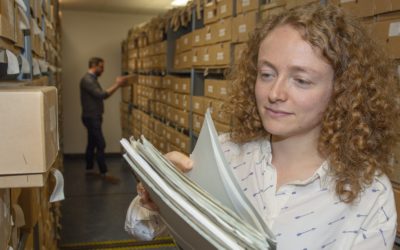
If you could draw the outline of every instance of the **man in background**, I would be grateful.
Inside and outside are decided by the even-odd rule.
[[[101,178],[106,181],[115,184],[119,183],[119,179],[108,174],[107,175],[108,169],[105,160],[105,149],[106,145],[102,130],[102,116],[104,112],[104,105],[103,101],[112,95],[115,91],[126,83],[126,78],[119,76],[111,86],[104,91],[98,81],[98,77],[100,77],[104,70],[104,61],[102,58],[94,57],[89,60],[89,68],[87,73],[82,78],[80,82],[80,95],[82,110],[82,121],[87,130],[88,138],[85,155],[86,165],[86,176],[94,175],[98,175],[94,170],[94,162],[95,154]]]

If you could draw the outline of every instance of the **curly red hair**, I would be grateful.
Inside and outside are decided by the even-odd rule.
[[[231,128],[231,137],[234,142],[243,143],[269,135],[263,127],[257,110],[254,89],[257,76],[257,67],[258,51],[260,44],[267,35],[275,28],[282,25],[290,25],[299,31],[304,39],[310,43],[313,47],[321,51],[324,58],[331,64],[335,73],[333,94],[322,120],[322,128],[319,140],[318,149],[322,154],[327,156],[330,166],[330,174],[335,178],[336,193],[341,200],[350,203],[356,199],[365,186],[370,184],[376,174],[389,174],[392,168],[397,136],[396,126],[399,120],[399,84],[396,77],[394,64],[389,60],[387,56],[369,36],[361,24],[347,15],[339,7],[328,5],[310,4],[289,10],[267,20],[260,24],[247,42],[247,46],[238,65],[233,69],[229,77],[232,81],[231,95],[227,111],[231,114],[235,121]]]

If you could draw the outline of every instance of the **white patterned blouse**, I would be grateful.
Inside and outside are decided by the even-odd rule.
[[[278,249],[298,250],[329,249],[338,249],[342,250],[351,249],[392,249],[396,233],[396,226],[397,218],[393,190],[389,179],[384,175],[376,176],[372,184],[364,189],[359,198],[353,204],[347,204],[339,200],[335,193],[333,180],[328,174],[328,163],[324,162],[310,178],[304,181],[298,181],[283,185],[276,191],[277,172],[272,164],[271,146],[268,140],[259,140],[240,145],[230,142],[228,135],[221,135],[220,139],[222,148],[229,164],[232,168],[238,182],[248,198],[261,215],[266,223],[272,230],[276,236],[278,244]]]

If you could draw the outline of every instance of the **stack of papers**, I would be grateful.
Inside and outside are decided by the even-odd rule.
[[[185,249],[276,249],[276,242],[272,233],[240,188],[230,168],[227,164],[220,146],[217,134],[208,110],[195,148],[191,156],[194,161],[193,169],[187,176],[180,171],[171,163],[148,141],[142,136],[141,141],[121,139],[121,144],[127,152],[123,156],[146,187],[154,202],[158,205],[160,214],[179,246]]]

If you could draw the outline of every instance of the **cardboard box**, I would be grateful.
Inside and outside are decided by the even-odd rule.
[[[23,30],[20,29],[20,22],[23,22],[24,18],[23,20],[22,14],[23,10],[20,8],[18,4],[15,4],[14,9],[15,22],[14,27],[15,35],[14,33],[15,46],[19,48],[24,48],[24,37]]]
[[[10,41],[14,42],[15,40],[15,9],[14,0],[0,0],[0,37],[6,38]]]
[[[180,53],[191,49],[192,45],[192,33],[187,33],[189,34],[184,35],[176,40],[176,48],[175,52],[176,52]]]
[[[0,189],[0,249],[8,249],[8,242],[11,236],[12,223],[11,212],[11,210],[10,189]]]
[[[24,213],[25,217],[25,225],[23,228],[29,230],[34,228],[38,221],[39,215],[39,211],[42,205],[40,203],[40,188],[34,187],[36,188],[23,188],[19,198],[19,203]]]
[[[232,37],[231,33],[232,29],[232,18],[225,18],[227,19],[222,19],[215,23],[213,26],[212,32],[214,32],[213,36],[215,41],[218,42],[230,41]]]
[[[350,13],[356,17],[366,17],[373,16],[375,12],[375,7],[374,0],[341,0],[339,4],[339,6]]]
[[[259,0],[237,0],[236,3],[236,13],[241,13],[250,11],[255,10],[257,10],[259,6]]]
[[[257,19],[257,12],[255,11],[251,11],[237,16],[233,19],[232,26],[232,42],[243,42],[248,40],[249,36],[250,33],[254,31],[256,25]]]
[[[204,46],[204,35],[205,29],[203,28],[199,29],[197,29],[193,31],[192,32],[192,47]]]
[[[204,121],[204,117],[203,115],[193,114],[192,119],[192,124],[193,128],[192,128],[195,132],[199,134],[202,127]]]
[[[216,121],[214,124],[215,124],[216,129],[218,133],[218,134],[222,134],[227,133],[230,131],[230,126]]]
[[[207,24],[212,23],[218,20],[217,12],[217,8],[216,4],[212,1],[213,2],[206,3],[204,9],[203,16],[203,20],[204,24]]]
[[[233,1],[227,0],[221,0],[217,1],[217,17],[220,19],[232,16],[233,14]]]
[[[208,25],[203,28],[203,44],[206,45],[212,44],[217,42],[216,37],[213,36],[216,35],[214,31],[213,33],[213,27],[216,27],[213,25]]]
[[[231,46],[230,42],[224,42],[226,43],[221,43],[213,45],[211,49],[211,54],[213,55],[214,59],[213,58],[214,65],[222,66],[229,65],[231,61]]]
[[[0,171],[0,175],[28,174],[41,173],[45,172],[49,169],[56,159],[59,147],[58,134],[58,100],[57,89],[54,87],[19,87],[15,88],[1,88],[0,93],[0,131]]]
[[[246,47],[247,45],[245,43],[241,43],[239,44],[235,44],[234,47],[234,54],[233,63],[236,64],[238,63],[241,57],[242,53]]]
[[[202,96],[192,96],[192,111],[195,113],[202,115],[204,115],[205,111],[204,104],[204,97]]]
[[[390,56],[394,59],[400,58],[400,14],[395,14],[393,15],[389,15],[385,17],[381,17],[377,22],[372,25],[372,33],[377,41],[387,50]]]
[[[272,16],[279,14],[284,11],[286,10],[285,7],[285,1],[283,0],[279,0],[263,5],[261,8],[261,12],[260,16],[261,20],[265,20]]]
[[[204,82],[205,87],[204,91],[204,95],[208,97],[209,97],[222,100],[226,99],[228,96],[228,89],[229,85],[227,80],[222,80],[206,79]]]

